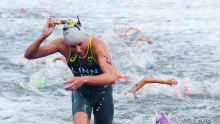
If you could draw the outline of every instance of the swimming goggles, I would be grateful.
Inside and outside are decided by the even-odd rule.
[[[72,19],[63,20],[57,19],[54,20],[54,21],[56,25],[67,24],[67,25],[74,24],[78,24],[76,25],[81,26],[80,20],[79,19],[77,15],[78,21],[76,22],[72,21]]]
[[[63,20],[57,19],[54,20],[54,21],[56,25],[65,24],[75,24],[77,22],[73,22],[72,19]]]

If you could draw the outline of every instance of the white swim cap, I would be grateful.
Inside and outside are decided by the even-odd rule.
[[[76,42],[86,38],[86,34],[83,28],[81,28],[81,26],[77,24],[69,24],[71,25],[65,24],[63,30],[63,35],[64,39],[66,42],[68,44]]]

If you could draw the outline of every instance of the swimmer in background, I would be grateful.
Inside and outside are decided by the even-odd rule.
[[[21,12],[25,13],[28,12],[29,12],[29,10],[24,8],[21,8]]]
[[[13,17],[17,18],[21,18],[21,14],[19,13],[14,12],[10,12],[12,19]]]
[[[150,40],[145,38],[136,38],[133,42],[131,46],[130,47],[130,48],[134,48],[135,47],[137,42],[140,41],[145,41],[149,44],[150,44],[154,43]]]
[[[54,14],[50,11],[46,10],[38,10],[39,14],[41,12],[45,12],[49,14],[51,18],[52,17],[55,18]]]
[[[135,93],[146,84],[149,83],[156,83],[163,84],[172,85],[176,85],[178,82],[174,79],[163,80],[155,78],[145,78],[141,80],[134,85],[136,86],[134,86],[127,91],[127,92],[132,93],[133,93],[135,100],[137,97],[135,94]]]
[[[126,33],[127,34],[130,30],[136,30],[136,32],[140,34],[142,32],[138,29],[133,27],[128,27],[125,31],[121,33],[120,37],[127,37]]]
[[[55,58],[54,57],[53,62],[55,62],[58,60],[62,60],[66,65],[67,63],[65,57],[61,56]],[[41,60],[37,61],[36,60],[36,64],[41,64],[45,65],[47,63],[45,61]]]
[[[43,12],[45,12],[49,14],[51,18],[52,17],[55,18],[54,14],[50,11],[46,10],[38,10],[38,13]],[[11,15],[16,18],[20,18],[23,16],[19,13],[13,12],[10,12]],[[23,8],[20,9],[21,13],[25,13],[32,12],[30,10]]]
[[[131,46],[130,47],[130,48],[134,48],[135,47],[137,42],[140,41],[145,41],[149,44],[150,44],[154,43],[150,40],[146,38],[137,37],[133,42]],[[125,31],[121,33],[120,37],[127,37],[126,33],[127,34],[130,30],[134,30],[137,31],[135,32],[139,34],[142,32],[138,29],[133,27],[128,27]]]
[[[10,11],[11,17],[20,18],[22,17],[20,13],[17,13],[13,11],[11,13]],[[30,11],[29,10],[24,8],[22,8],[20,9],[21,13],[25,13]]]
[[[156,118],[156,124],[170,124],[166,116],[167,115],[162,114],[160,115]]]
[[[62,60],[66,65],[67,63],[66,58],[64,56],[60,56],[55,58],[54,57],[53,62],[56,62],[58,60]]]
[[[189,88],[185,87],[182,91],[181,93],[183,94],[185,100],[185,96],[192,97],[207,97],[220,98],[220,89],[215,90],[211,90],[213,91],[209,93],[202,92],[204,93],[198,93]],[[178,93],[177,89],[173,94],[173,96],[177,96],[177,91]]]

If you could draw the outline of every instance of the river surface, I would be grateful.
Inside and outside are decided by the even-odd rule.
[[[101,35],[101,39],[107,44],[114,62],[115,67],[123,74],[129,77],[129,81],[121,80],[117,80],[113,86],[114,108],[114,124],[154,124],[157,116],[163,113],[167,116],[171,124],[220,124],[220,22],[220,0],[214,0],[128,0],[124,1],[120,0],[64,0],[38,0],[34,1],[24,0],[1,0],[0,9],[0,119],[1,124],[72,124],[71,97],[71,92],[64,90],[63,82],[68,78],[72,77],[72,73],[67,71],[67,67],[62,61],[52,62],[53,58],[61,55],[58,53],[35,60],[28,60],[23,57],[25,51],[30,44],[41,34],[48,17],[48,13],[39,13],[38,10],[48,10],[52,11],[56,18],[66,19],[71,18],[75,21],[78,14],[84,28],[89,34],[94,36]],[[144,77],[152,77],[164,79],[174,78],[178,81],[178,85],[173,86],[158,84],[147,84],[136,93],[137,97],[136,101],[131,94],[125,94],[127,90]],[[51,41],[62,36],[62,26],[56,26],[54,32],[47,38],[43,44],[47,44]],[[152,45],[145,42],[138,42],[136,47],[132,49],[129,46],[136,37],[142,37],[150,39],[154,42]],[[120,38],[119,35],[129,26],[135,27],[140,29],[142,33],[138,34],[133,30],[127,33],[128,38]],[[44,80],[48,84],[46,88],[37,89],[37,85],[40,80]],[[186,87],[191,92],[192,96],[185,96],[183,92]],[[16,18],[11,15],[11,11],[21,15],[21,18]],[[27,14],[20,11],[21,7],[28,9]],[[36,64],[44,60],[47,64]],[[90,123],[93,124],[93,118]]]

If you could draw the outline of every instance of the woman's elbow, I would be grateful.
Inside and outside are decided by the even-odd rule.
[[[27,54],[24,54],[24,58],[25,58],[29,60],[33,59],[35,58]]]
[[[26,54],[24,54],[24,58],[29,59],[31,58]]]
[[[115,76],[114,74],[112,77],[111,75],[109,80],[110,84],[115,84],[116,81]]]
[[[111,84],[115,84],[116,81],[115,78],[114,78],[111,83]]]

